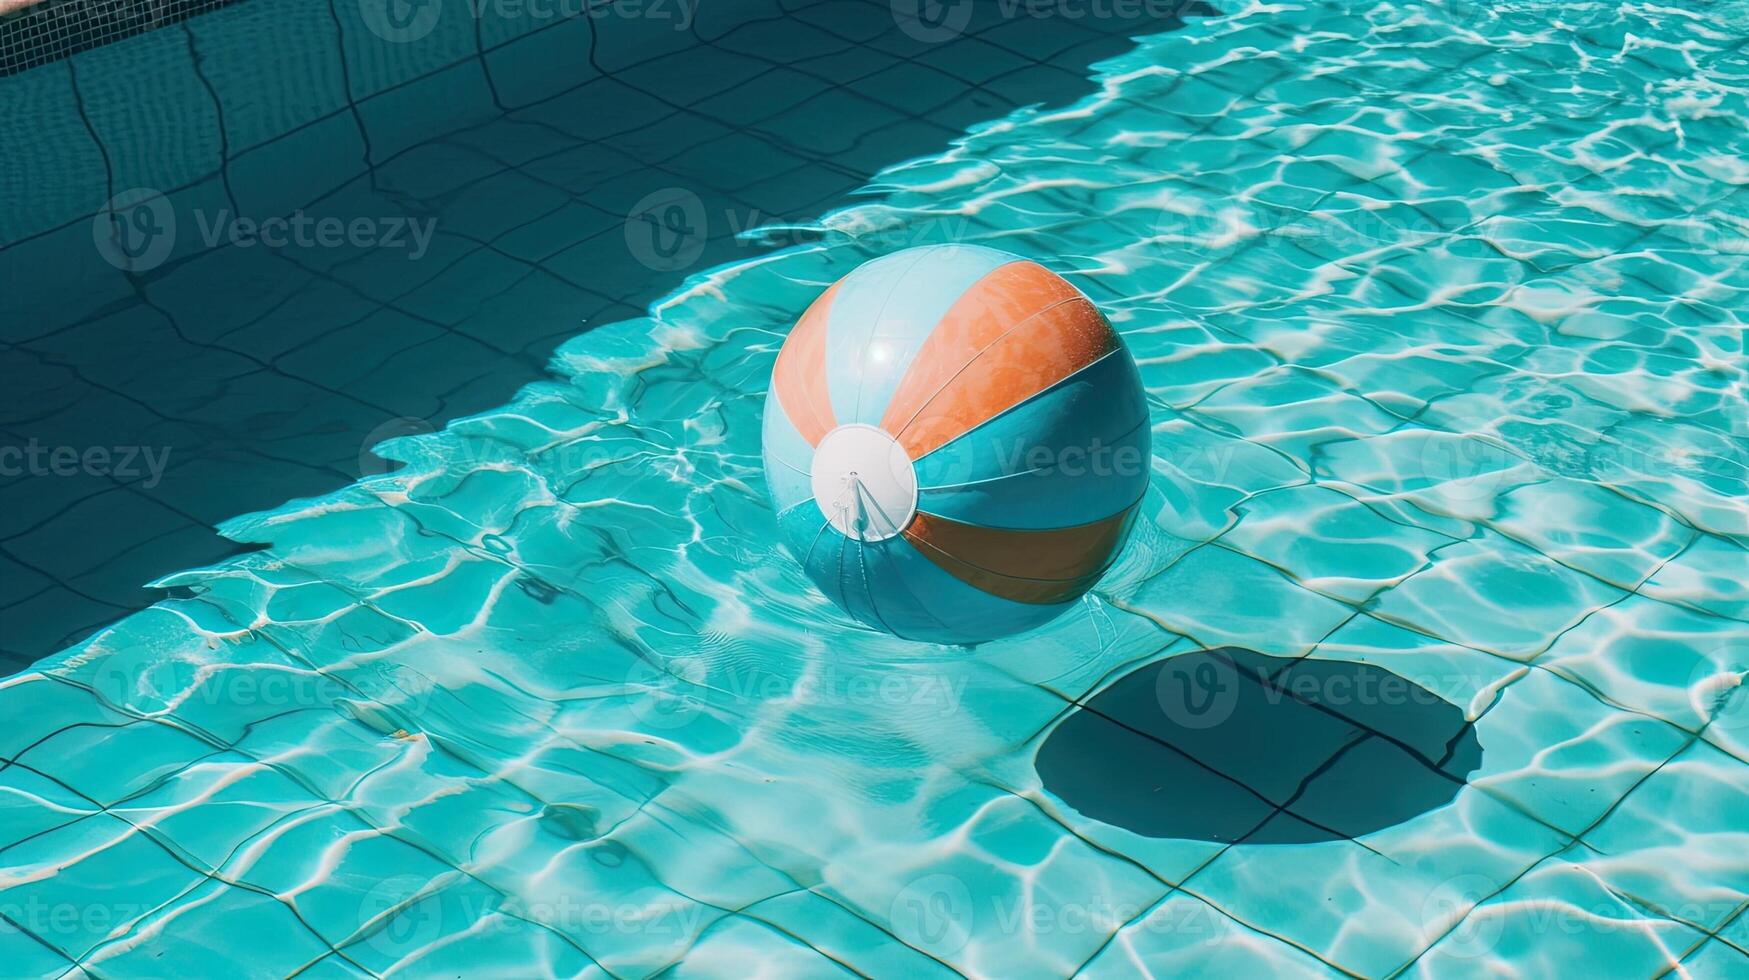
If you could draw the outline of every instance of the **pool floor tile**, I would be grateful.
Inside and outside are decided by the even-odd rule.
[[[1222,538],[1222,543],[1286,571],[1307,588],[1340,601],[1359,604],[1421,570],[1436,547],[1452,543],[1450,538],[1425,529],[1397,524],[1343,493],[1325,488],[1305,485],[1257,494],[1234,506],[1240,520]]]
[[[1749,855],[1728,841],[1739,832],[1749,807],[1734,775],[1743,763],[1703,742],[1695,742],[1635,788],[1585,839],[1600,852],[1585,863],[1601,881],[1616,892],[1709,929],[1717,929],[1732,918],[1749,889]]]
[[[1636,595],[1596,614],[1560,638],[1538,662],[1551,672],[1574,681],[1631,710],[1643,712],[1692,733],[1707,727],[1707,737],[1724,746],[1743,748],[1744,730],[1749,724],[1735,678],[1749,668],[1749,624],[1708,616],[1688,609]]]
[[[1169,629],[1197,639],[1205,648],[1230,643],[1273,655],[1303,654],[1353,614],[1352,609],[1303,588],[1264,563],[1222,547],[1206,546],[1193,550],[1119,603],[1120,608],[1146,608]]]
[[[176,905],[165,907],[142,920],[129,933],[93,950],[84,962],[94,973],[117,977],[192,976],[215,970],[237,977],[259,977],[296,972],[326,956],[330,947],[308,929],[282,900],[250,890],[231,887],[220,881],[207,881],[180,898]],[[271,935],[272,944],[261,941]]]
[[[71,726],[18,756],[18,760],[55,773],[57,779],[84,796],[110,806],[175,775],[216,750],[213,745],[171,724],[153,721],[138,721],[119,727],[92,725]],[[128,758],[129,765],[118,768],[111,757]]]
[[[1546,670],[1534,670],[1504,690],[1499,699],[1477,722],[1477,733],[1486,748],[1481,769],[1471,777],[1472,784],[1570,835],[1580,836],[1640,782],[1685,747],[1692,736],[1655,718],[1620,710],[1599,701],[1585,690]]]
[[[115,817],[100,813],[6,848],[0,856],[8,867],[0,900],[22,912],[16,924],[40,942],[77,961],[101,943],[102,938],[137,921],[202,883],[201,875],[183,865],[138,829]]]
[[[1576,968],[1619,973],[1655,975],[1675,965],[1688,951],[1703,942],[1706,935],[1673,920],[1649,917],[1583,868],[1556,855],[1463,913],[1471,898],[1463,889],[1474,883],[1455,883],[1434,902],[1446,908],[1440,923],[1461,914],[1446,934],[1414,963],[1408,975],[1431,976],[1472,968],[1479,957],[1496,956],[1526,964],[1527,969],[1542,971]]]
[[[1627,597],[1623,591],[1569,570],[1530,549],[1486,532],[1476,537],[1437,549],[1429,567],[1382,594],[1373,606],[1373,615],[1443,638],[1463,637],[1467,644],[1512,659],[1530,661],[1543,654],[1565,633],[1599,610]],[[1476,609],[1492,609],[1496,613],[1477,622]]]
[[[1097,979],[1133,977],[1141,973],[1174,976],[1203,972],[1227,976],[1265,976],[1291,978],[1332,978],[1343,975],[1300,950],[1242,926],[1217,909],[1192,896],[1176,892],[1125,926],[1077,975]]]

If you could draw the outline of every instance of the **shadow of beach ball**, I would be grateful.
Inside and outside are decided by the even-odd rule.
[[[1044,740],[1035,763],[1045,789],[1083,815],[1145,836],[1254,844],[1287,844],[1349,839],[1398,824],[1449,803],[1481,762],[1482,746],[1460,709],[1432,691],[1375,665],[1355,662],[1280,658],[1232,647],[1177,655],[1133,671],[1084,701]]]

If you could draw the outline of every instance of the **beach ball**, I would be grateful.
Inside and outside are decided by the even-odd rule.
[[[1034,628],[1061,614],[1093,586],[1119,553],[1149,483],[1150,416],[1139,372],[1124,343],[1093,303],[1070,283],[1031,260],[978,245],[940,245],[907,249],[867,262],[826,290],[802,315],[779,351],[763,415],[763,460],[782,538],[814,584],[858,622],[902,637],[935,643],[970,644]]]

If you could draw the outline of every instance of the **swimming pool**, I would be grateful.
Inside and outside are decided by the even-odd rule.
[[[1018,112],[877,178],[869,202],[825,216],[809,243],[698,275],[639,319],[591,330],[560,348],[554,376],[499,408],[378,450],[408,464],[338,492],[230,521],[225,533],[269,548],[165,580],[186,590],[1,684],[4,827],[0,944],[21,975],[360,974],[744,975],[750,961],[786,974],[1054,976],[1271,970],[1296,975],[1480,972],[1741,975],[1749,942],[1746,770],[1749,753],[1746,463],[1742,49],[1740,4],[1687,12],[1648,4],[1338,5],[1253,4],[1151,39],[1099,67],[1097,94],[1065,109]],[[1153,480],[1136,537],[1084,607],[1037,632],[967,650],[905,643],[856,627],[815,591],[779,547],[760,472],[759,415],[775,352],[799,310],[860,260],[930,241],[975,241],[1038,258],[1099,302],[1139,360],[1154,418]],[[1388,806],[1398,781],[1428,756],[1450,777],[1447,797],[1359,831],[1248,842],[1236,823],[1165,833],[1089,817],[1040,777],[1040,747],[1135,672],[1179,663],[1237,684],[1258,663],[1311,686],[1179,714],[1180,727],[1287,765],[1325,724],[1336,748],[1255,814],[1264,826],[1320,797]],[[1432,711],[1443,721],[1443,753],[1381,720]],[[1208,792],[1171,781],[1147,788],[1162,810],[1192,807]]]

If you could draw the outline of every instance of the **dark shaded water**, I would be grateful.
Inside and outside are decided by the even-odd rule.
[[[1175,656],[1132,672],[1090,698],[1055,730],[1038,752],[1037,767],[1046,788],[1086,816],[1148,836],[1259,844],[1303,843],[1351,838],[1390,827],[1450,802],[1481,761],[1482,751],[1474,730],[1457,707],[1397,674],[1368,663],[1279,658],[1229,646]]]
[[[686,27],[606,15],[531,25],[460,24],[452,1],[431,37],[397,45],[372,34],[351,4],[290,9],[245,2],[0,80],[0,99],[32,110],[0,131],[9,156],[0,207],[0,447],[41,462],[0,472],[0,674],[18,669],[157,599],[154,577],[220,560],[236,548],[212,529],[227,518],[332,489],[377,466],[371,445],[505,402],[518,386],[541,377],[556,343],[598,324],[635,317],[688,274],[788,241],[745,242],[736,233],[764,224],[815,216],[841,203],[883,165],[944,147],[968,126],[1030,103],[1065,103],[1089,91],[1087,65],[1130,48],[1129,36],[1175,27],[1147,5],[1074,21],[981,5],[957,31],[904,31],[889,4],[836,0],[775,8],[706,2]],[[138,187],[163,192],[164,213],[144,216],[175,227],[173,251],[121,273],[100,261],[91,226],[108,199]],[[302,212],[395,237],[403,246],[208,244],[201,237],[234,217],[257,221]],[[652,232],[628,227],[629,214],[680,200],[691,213]],[[472,54],[448,68],[428,50],[453,27]],[[46,208],[44,188],[69,197],[55,218],[16,228]],[[427,73],[393,83],[372,76],[407,64]],[[267,77],[262,65],[311,64]],[[406,228],[432,229],[419,247]]]

